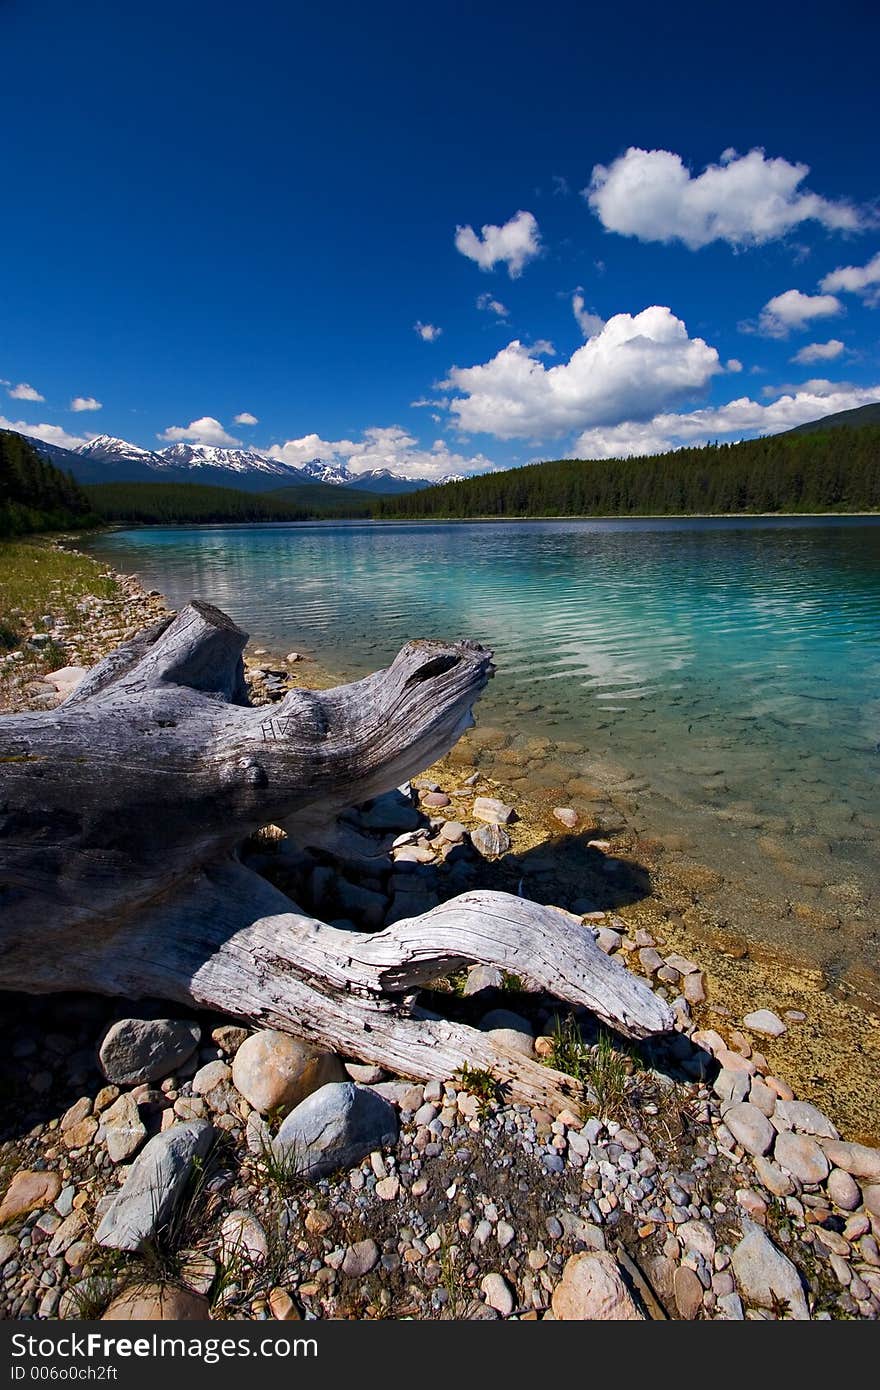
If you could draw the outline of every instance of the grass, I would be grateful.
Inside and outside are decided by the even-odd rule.
[[[24,638],[30,626],[39,628],[42,615],[50,611],[55,618],[63,617],[72,622],[77,620],[76,604],[86,596],[112,597],[116,590],[116,582],[104,573],[98,563],[90,558],[56,547],[46,537],[29,537],[21,539],[0,541],[0,649],[13,650]],[[49,656],[57,660],[57,653],[49,652]],[[43,653],[34,653],[43,662]]]
[[[631,1050],[619,1050],[607,1032],[601,1030],[595,1043],[591,1045],[585,1041],[574,1019],[570,1016],[562,1022],[557,1021],[553,1039],[553,1048],[547,1059],[548,1065],[570,1076],[584,1087],[590,1095],[597,1114],[601,1118],[619,1119],[629,1111],[631,1099],[627,1089],[635,1060]]]
[[[480,1102],[479,1113],[483,1115],[489,1111],[493,1103],[503,1104],[504,1094],[503,1085],[487,1071],[473,1068],[465,1064],[454,1074],[453,1079],[459,1088],[477,1097]]]

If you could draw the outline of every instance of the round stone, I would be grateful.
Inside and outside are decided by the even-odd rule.
[[[827,1157],[816,1141],[805,1135],[785,1131],[777,1135],[775,1143],[774,1156],[776,1162],[782,1169],[806,1184],[818,1184],[825,1180],[829,1172],[829,1165]]]
[[[278,1110],[288,1111],[327,1083],[345,1081],[346,1075],[342,1063],[334,1054],[316,1049],[302,1041],[276,1030],[265,1030],[249,1036],[235,1054],[232,1071],[233,1084],[254,1109],[262,1113]]]

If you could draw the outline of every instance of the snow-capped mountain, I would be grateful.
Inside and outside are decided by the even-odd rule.
[[[325,484],[371,492],[397,493],[417,490],[431,485],[429,480],[410,477],[384,468],[357,473],[346,465],[317,457],[297,466],[275,459],[254,449],[217,446],[179,442],[158,450],[150,450],[114,436],[102,433],[71,451],[33,438],[31,443],[60,467],[69,470],[83,483],[147,481],[190,482],[207,483],[254,491],[263,491],[306,484]],[[456,480],[455,474],[440,481]]]
[[[93,438],[73,451],[81,457],[99,462],[139,462],[154,466],[160,466],[160,454],[156,451],[147,450],[129,442],[107,434],[102,434]]]
[[[276,476],[282,481],[301,481],[301,470],[250,449],[182,443],[176,443],[158,452],[158,467],[166,469],[223,469],[236,474],[243,474],[256,472]]]

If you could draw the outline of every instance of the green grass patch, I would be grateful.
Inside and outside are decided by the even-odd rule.
[[[116,582],[104,573],[100,565],[89,557],[59,548],[42,536],[11,540],[0,540],[0,649],[12,650],[23,641],[30,626],[39,629],[42,616],[47,613],[74,623],[77,619],[76,604],[87,596],[110,598],[117,592]],[[48,669],[64,660],[63,649],[50,643]],[[35,653],[43,664],[42,653]]]

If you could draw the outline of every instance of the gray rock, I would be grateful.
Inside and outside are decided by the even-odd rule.
[[[767,1153],[771,1147],[776,1136],[776,1131],[766,1116],[756,1107],[746,1102],[739,1102],[731,1105],[724,1111],[724,1122],[729,1131],[748,1153],[758,1156]]]
[[[713,1082],[713,1089],[716,1095],[725,1103],[739,1103],[746,1100],[749,1092],[750,1080],[749,1076],[743,1072],[737,1072],[722,1068]]]
[[[774,1152],[775,1161],[783,1170],[791,1174],[805,1184],[817,1184],[823,1182],[829,1173],[828,1159],[818,1144],[809,1136],[788,1131],[782,1131],[776,1138]]]
[[[807,1102],[778,1100],[774,1114],[785,1125],[793,1130],[811,1135],[835,1140],[839,1138],[838,1130],[817,1107]]]
[[[102,1114],[102,1122],[108,1154],[114,1163],[127,1162],[137,1151],[148,1135],[146,1129],[140,1118],[138,1106],[131,1092],[125,1092]]]
[[[417,829],[421,823],[419,814],[411,801],[397,789],[374,799],[367,809],[361,808],[357,813],[357,818],[363,827],[371,830],[408,831]]]
[[[833,1140],[825,1140],[822,1144],[825,1154],[833,1165],[842,1169],[858,1179],[865,1179],[872,1183],[880,1182],[880,1149],[867,1146],[856,1143]]]
[[[732,1253],[732,1264],[739,1287],[746,1301],[760,1307],[772,1309],[776,1300],[787,1304],[788,1316],[796,1320],[809,1320],[810,1315],[798,1273],[794,1265],[776,1247],[762,1230],[755,1228],[747,1233]]]
[[[494,798],[480,796],[475,799],[473,806],[473,815],[475,819],[497,826],[508,824],[513,818],[514,812],[512,807]]]
[[[781,1036],[787,1032],[787,1027],[777,1015],[768,1009],[759,1009],[746,1015],[743,1020],[744,1026],[761,1035],[775,1038]]]
[[[500,1008],[489,1011],[481,1018],[479,1026],[482,1031],[492,1031],[502,1029],[516,1031],[531,1038],[533,1034],[532,1026],[526,1019],[512,1011]]]
[[[509,1285],[502,1275],[496,1272],[490,1272],[483,1277],[480,1287],[486,1299],[487,1304],[503,1317],[507,1317],[512,1313],[514,1306],[514,1297]]]
[[[828,1193],[835,1205],[845,1211],[853,1211],[858,1207],[861,1200],[861,1193],[858,1185],[853,1177],[841,1169],[835,1167],[829,1174],[826,1185]]]
[[[347,1247],[341,1265],[342,1272],[347,1276],[353,1278],[362,1277],[371,1272],[379,1262],[380,1254],[378,1246],[373,1239],[367,1238]]]
[[[471,842],[473,846],[482,857],[490,859],[499,857],[507,852],[510,848],[511,843],[509,834],[500,826],[492,824],[478,826],[471,834]]]
[[[791,1176],[765,1157],[759,1156],[754,1159],[755,1172],[763,1187],[774,1195],[782,1197],[792,1194],[794,1190],[794,1184]]]
[[[469,968],[463,993],[466,997],[488,989],[501,989],[503,982],[503,975],[500,967],[477,964]]]
[[[309,1178],[317,1178],[340,1168],[352,1167],[373,1151],[397,1141],[398,1121],[394,1108],[373,1090],[345,1083],[329,1083],[305,1098],[283,1121],[275,1141],[276,1147],[282,1152],[292,1156],[298,1171]]]
[[[196,1159],[206,1155],[213,1139],[213,1127],[206,1120],[196,1120],[174,1126],[153,1138],[132,1165],[125,1183],[104,1215],[96,1233],[98,1244],[129,1251],[138,1250],[166,1221],[181,1196]]]
[[[121,1085],[130,1085],[157,1080],[169,1075],[190,1058],[199,1044],[201,1033],[199,1025],[193,1022],[167,1019],[144,1020],[130,1018],[117,1021],[105,1033],[99,1048],[99,1065],[107,1080]]]

